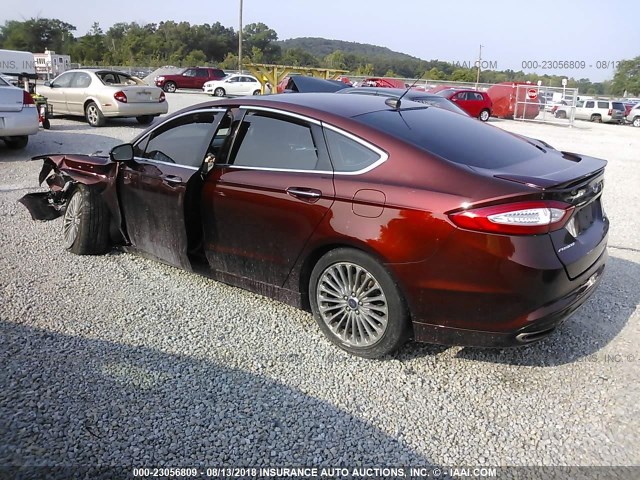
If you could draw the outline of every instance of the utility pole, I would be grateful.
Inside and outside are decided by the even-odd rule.
[[[477,75],[475,88],[477,91],[480,78],[481,65],[482,57],[482,45],[480,45],[479,51],[479,55],[477,65]]]
[[[242,16],[243,18],[243,0],[239,0],[240,3],[239,8],[239,29],[238,52],[238,67],[239,73],[242,73],[242,39],[243,21]]]

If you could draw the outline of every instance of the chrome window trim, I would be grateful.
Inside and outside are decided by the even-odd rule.
[[[387,152],[372,144],[340,128],[312,118],[302,115],[269,107],[243,105],[240,108],[250,111],[261,111],[290,117],[320,126],[320,127],[329,129],[350,139],[360,144],[366,148],[372,151],[379,156],[378,160],[363,169],[351,172],[316,170],[309,170],[289,169],[261,167],[237,166],[233,164],[219,165],[237,169],[284,172],[343,175],[347,176],[364,174],[384,163],[388,158]]]
[[[269,107],[255,106],[250,106],[244,105],[239,107],[248,111],[261,111],[278,114],[284,116],[290,117],[320,126],[321,126],[322,122],[316,119],[311,118],[306,116],[291,112],[281,110]]]
[[[360,144],[366,148],[371,150],[379,156],[379,159],[363,169],[352,172],[347,172],[335,171],[335,175],[357,175],[367,173],[385,162],[389,156],[387,152],[376,146],[364,140],[357,136],[352,134],[332,125],[321,122],[323,127],[333,131],[350,139]]]
[[[142,163],[160,164],[175,167],[184,168],[189,170],[198,171],[201,167],[195,167],[184,165],[177,163],[166,162],[142,157],[134,157],[134,159],[138,160]]]

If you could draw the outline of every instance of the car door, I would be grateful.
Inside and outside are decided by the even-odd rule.
[[[197,69],[191,68],[182,73],[182,78],[181,85],[179,85],[179,88],[195,88],[196,81]]]
[[[233,76],[226,80],[224,87],[227,95],[230,96],[237,95],[241,95],[240,89],[241,85],[240,81],[241,77],[239,76]]]
[[[173,266],[190,269],[189,252],[190,239],[188,235],[186,216],[192,211],[194,194],[199,195],[200,187],[198,180],[200,170],[214,131],[225,110],[208,109],[186,113],[160,125],[134,145],[134,161],[122,163],[117,176],[119,198],[128,236],[133,248]],[[196,206],[199,201],[199,196],[195,200]]]
[[[40,93],[47,98],[48,104],[52,106],[54,113],[63,114],[69,113],[66,100],[65,92],[70,86],[77,72],[66,72],[55,78],[47,87],[46,85],[40,89]]]
[[[469,109],[469,103],[471,103],[467,101],[467,92],[458,92],[451,97],[451,100],[456,103],[459,107],[466,111],[470,116],[474,116],[470,110]]]
[[[584,102],[584,106],[576,107],[576,114],[575,118],[585,120],[589,120],[595,108],[595,103],[592,99]]]
[[[90,86],[92,82],[91,76],[85,72],[76,72],[69,86],[64,91],[67,110],[70,114],[79,115],[84,115],[84,103],[89,95],[87,90]]]
[[[269,111],[248,109],[244,115],[242,109],[235,114],[229,148],[225,147],[205,181],[202,198],[203,226],[206,258],[213,270],[277,286],[283,285],[306,243],[333,203],[335,195],[332,172],[320,125],[316,121]]]

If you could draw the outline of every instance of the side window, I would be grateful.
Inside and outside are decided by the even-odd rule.
[[[584,101],[579,101],[576,103],[576,107],[578,108],[580,108],[584,107]]]
[[[196,70],[194,69],[187,69],[183,74],[183,76],[191,77],[195,77],[196,75]]]
[[[598,108],[603,109],[608,109],[609,107],[609,102],[605,101],[599,101],[597,102]]]
[[[304,170],[313,170],[317,168],[319,163],[318,151],[313,138],[311,128],[308,124],[284,117],[272,116],[259,112],[247,112],[237,132],[233,150],[231,154],[230,162],[235,166],[257,167],[269,169]]]
[[[197,69],[196,74],[197,77],[206,78],[208,78],[208,71],[204,69]]]
[[[69,87],[74,76],[76,75],[74,71],[70,73],[65,73],[56,78],[52,83],[55,87],[64,88],[65,88]]]
[[[229,80],[230,83],[236,83],[240,81],[240,77],[231,77]]]
[[[88,87],[91,83],[91,78],[88,74],[81,72],[77,72],[70,86],[74,88],[84,88]]]
[[[466,94],[465,92],[461,92],[457,94],[456,97],[457,98],[460,100],[465,100],[466,98]]]
[[[585,108],[594,108],[595,102],[593,101],[587,101],[585,105]]]
[[[376,162],[381,159],[381,155],[357,141],[353,139],[329,129],[324,130],[331,160],[335,171],[338,172],[354,172],[362,170],[372,165]]]
[[[216,114],[220,115],[220,112],[196,112],[176,118],[153,131],[148,138],[144,138],[134,146],[134,155],[142,158],[169,163],[175,163],[181,165],[198,168],[201,166],[209,144],[212,133],[212,127]]]
[[[484,101],[484,98],[482,94],[476,92],[475,94],[474,92],[475,100],[480,101]]]

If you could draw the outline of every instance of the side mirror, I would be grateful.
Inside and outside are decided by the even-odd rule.
[[[133,160],[134,156],[133,145],[128,143],[126,144],[122,144],[112,148],[109,154],[110,159],[115,162],[123,162]]]

